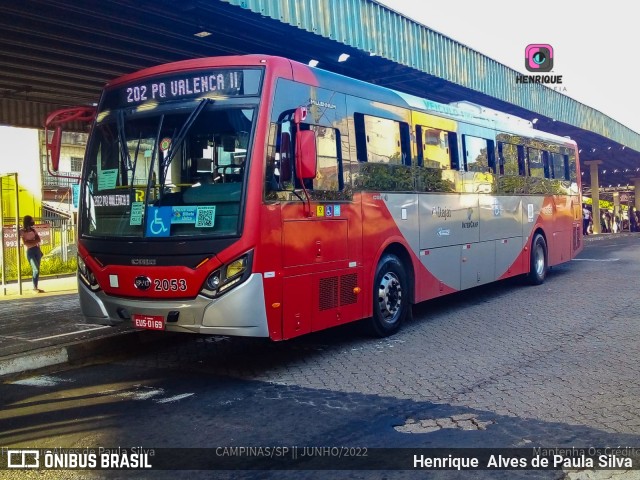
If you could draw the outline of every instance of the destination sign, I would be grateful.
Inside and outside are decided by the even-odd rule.
[[[103,109],[118,108],[143,104],[147,102],[161,102],[188,99],[202,97],[255,95],[259,93],[261,71],[253,69],[212,69],[204,71],[190,72],[154,78],[132,84],[107,92],[103,105]]]

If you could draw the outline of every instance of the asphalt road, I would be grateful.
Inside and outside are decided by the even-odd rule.
[[[395,461],[410,462],[406,469],[386,471],[358,470],[312,471],[307,468],[341,468],[345,459],[300,459],[305,447],[348,447],[347,452],[367,452],[373,465],[388,452],[378,448],[569,448],[640,447],[640,346],[639,236],[603,237],[591,242],[578,259],[551,271],[545,284],[533,288],[512,280],[493,284],[416,306],[413,320],[394,336],[383,340],[366,337],[357,324],[282,343],[255,340],[189,336],[171,345],[103,364],[33,377],[0,385],[0,446],[62,448],[134,447],[159,450],[152,463],[182,465],[180,455],[192,455],[193,466],[227,465],[231,468],[282,468],[278,459],[223,459],[214,447],[248,446],[297,448],[299,470],[133,471],[58,471],[30,472],[37,478],[103,478],[390,478],[417,478],[408,455]],[[457,471],[419,471],[422,478],[561,478],[577,474],[559,470]],[[170,453],[176,448],[206,448],[210,450]],[[24,478],[24,472],[8,471],[9,478]],[[615,478],[638,478],[635,470]]]

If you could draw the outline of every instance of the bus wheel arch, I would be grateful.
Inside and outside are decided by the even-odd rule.
[[[530,248],[530,259],[529,272],[527,276],[528,283],[532,285],[541,285],[545,281],[549,266],[548,244],[546,240],[546,237],[541,229],[538,229],[533,233]]]
[[[372,305],[373,309],[370,324],[371,333],[379,337],[385,337],[396,333],[400,328],[403,322],[411,317],[411,306],[414,297],[413,292],[414,281],[413,268],[408,254],[402,245],[395,244],[388,246],[379,258],[374,274],[372,286]]]

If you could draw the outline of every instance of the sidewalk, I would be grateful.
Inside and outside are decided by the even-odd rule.
[[[23,282],[21,296],[17,283],[0,286],[0,381],[31,373],[59,370],[65,365],[77,366],[108,359],[128,351],[141,351],[158,342],[175,341],[175,335],[164,332],[142,331],[134,329],[129,323],[114,327],[86,324],[80,310],[76,275],[45,278],[40,280],[39,287],[46,293],[33,293],[31,281]]]
[[[38,287],[46,293],[38,294],[32,292],[32,283],[30,279],[22,281],[22,295],[19,294],[19,286],[17,282],[6,284],[4,286],[0,285],[0,301],[6,300],[10,300],[18,298],[25,298],[39,296],[47,296],[65,294],[77,294],[77,278],[75,274],[70,275],[50,277],[41,277]]]

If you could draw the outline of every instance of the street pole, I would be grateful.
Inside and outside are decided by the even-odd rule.
[[[18,173],[15,173],[15,184],[16,206],[16,227],[17,259],[17,265],[18,273],[17,271],[18,283],[19,295],[22,295],[21,266],[20,236],[20,230],[19,199],[19,194]]]
[[[4,213],[3,190],[3,185],[4,177],[0,175],[0,228],[2,231],[2,239],[0,245],[0,260],[2,263],[1,269],[2,281],[2,286],[3,296],[7,294],[5,275],[6,270],[5,251],[4,226]]]

